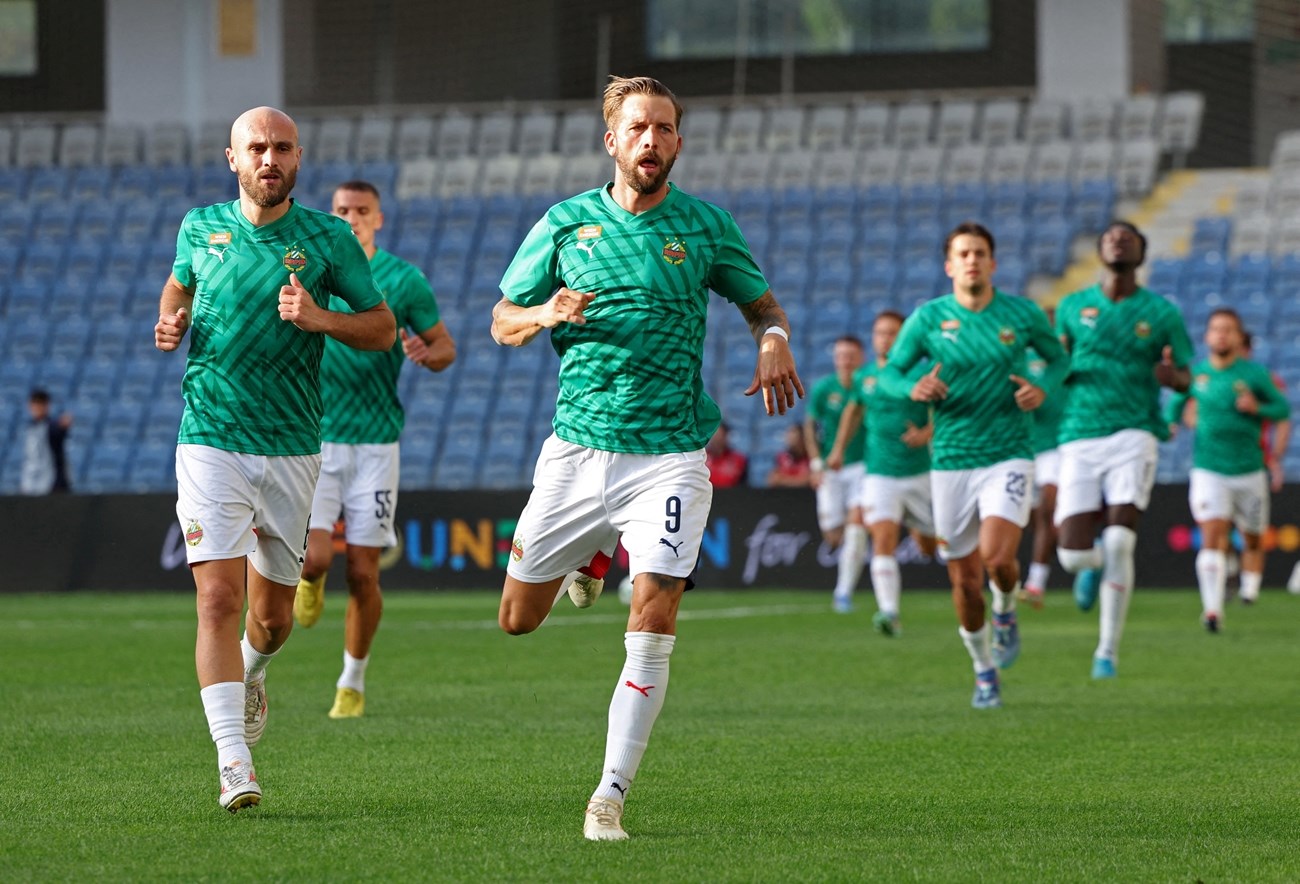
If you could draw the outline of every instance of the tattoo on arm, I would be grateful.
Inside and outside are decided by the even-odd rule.
[[[785,330],[788,334],[790,330],[786,315],[770,291],[769,291],[755,301],[738,306],[741,312],[749,326],[756,342],[760,342],[765,331],[772,326],[777,326]]]

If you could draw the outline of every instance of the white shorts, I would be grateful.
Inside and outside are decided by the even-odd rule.
[[[1270,514],[1270,496],[1267,472],[1263,470],[1241,475],[1227,475],[1193,467],[1190,474],[1189,503],[1194,520],[1199,523],[1212,520],[1231,520],[1243,534],[1262,535],[1268,526]]]
[[[816,490],[817,511],[819,527],[823,532],[837,529],[845,524],[849,511],[862,505],[862,487],[865,475],[865,465],[861,462],[844,465],[839,471],[825,469],[821,475],[821,483]]]
[[[533,490],[516,526],[507,574],[527,583],[545,583],[589,563],[598,549],[611,557],[620,538],[629,557],[630,574],[651,573],[687,579],[695,567],[711,506],[713,492],[703,450],[659,455],[645,455],[605,452],[566,442],[552,434],[543,444],[535,470]]]
[[[1034,458],[1035,488],[1051,485],[1058,485],[1061,459],[1059,449],[1051,449],[1036,454]]]
[[[1069,516],[1098,511],[1104,502],[1107,506],[1131,504],[1142,512],[1148,507],[1155,478],[1157,455],[1157,440],[1151,432],[1135,429],[1127,429],[1104,437],[1071,441],[1058,446],[1061,457],[1058,493],[1054,520],[1058,526]]]
[[[396,545],[395,516],[400,470],[399,443],[377,444],[346,444],[323,442],[321,468],[312,505],[310,525],[311,530],[332,531],[340,515],[345,523],[346,543],[357,546],[385,548]]]
[[[998,517],[1014,523],[1023,528],[1028,522],[1031,510],[1031,492],[1033,480],[1033,462],[1026,458],[1015,458],[986,467],[968,470],[931,470],[934,522],[940,556],[947,560],[962,559],[978,549],[980,523],[983,519]]]
[[[868,474],[864,481],[862,499],[865,523],[869,526],[879,522],[890,522],[901,525],[905,524],[926,536],[933,536],[935,531],[932,503],[931,475],[927,472],[908,477],[894,477]]]
[[[258,573],[276,584],[296,586],[300,575],[306,543],[311,503],[320,467],[321,455],[266,456],[235,453],[201,445],[179,444],[176,451],[176,471],[178,488],[177,515],[186,543],[187,561],[192,565],[201,561],[232,559],[247,556]]]

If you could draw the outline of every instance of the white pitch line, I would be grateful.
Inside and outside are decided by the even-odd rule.
[[[830,613],[829,605],[802,605],[742,606],[727,608],[679,611],[678,619],[682,621],[696,621],[741,619],[758,617]],[[414,621],[385,622],[384,629],[411,629],[419,631],[458,630],[497,630],[499,626],[496,619],[452,620],[427,619]],[[589,614],[571,613],[551,618],[544,622],[543,628],[566,626],[603,625],[627,622],[627,614],[624,608],[619,614],[593,613]],[[102,629],[106,624],[101,620],[79,619],[57,619],[48,621],[20,620],[9,621],[6,626],[15,630],[88,629]],[[149,620],[136,617],[124,625],[135,630],[193,627],[193,619],[165,619]]]

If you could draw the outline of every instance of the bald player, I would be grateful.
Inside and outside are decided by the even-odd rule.
[[[176,448],[177,514],[197,592],[196,668],[210,733],[217,747],[221,807],[232,812],[260,803],[262,795],[250,755],[266,724],[265,667],[290,634],[294,598],[306,543],[309,513],[320,466],[322,406],[318,373],[326,336],[358,349],[388,350],[396,338],[395,320],[374,282],[364,251],[344,219],[302,207],[290,199],[302,153],[294,120],[275,108],[261,107],[244,112],[233,124],[226,158],[240,185],[238,200],[191,210],[180,225],[174,268],[162,291],[154,344],[161,351],[175,351],[192,329],[182,390],[185,405]],[[328,310],[332,295],[344,301],[350,312]]]

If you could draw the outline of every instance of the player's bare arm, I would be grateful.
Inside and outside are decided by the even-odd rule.
[[[400,329],[399,334],[405,356],[416,364],[435,372],[442,371],[454,362],[457,354],[455,342],[444,323],[440,321],[433,326],[418,334],[408,334],[407,329]]]
[[[282,320],[290,322],[303,331],[326,334],[342,343],[355,349],[380,351],[389,349],[396,339],[396,321],[386,303],[381,303],[367,310],[355,313],[333,311],[320,307],[310,293],[301,284],[295,273],[291,273],[289,284],[281,287],[279,298],[279,315]]]
[[[1022,411],[1031,411],[1040,407],[1045,399],[1046,395],[1044,390],[1030,381],[1018,375],[1010,374],[1010,381],[1017,386],[1014,396],[1017,406]]]
[[[797,374],[793,355],[788,342],[789,327],[787,317],[770,291],[754,301],[738,306],[759,345],[759,355],[753,380],[744,393],[748,396],[762,390],[765,410],[768,415],[785,414],[806,392]],[[784,336],[766,331],[774,326],[786,332]]]
[[[176,350],[189,327],[193,300],[193,292],[185,288],[173,276],[169,276],[161,294],[158,321],[155,326],[155,345],[157,349],[167,352]]]
[[[899,438],[907,447],[916,448],[928,446],[933,438],[933,423],[927,423],[922,427],[918,427],[909,421],[907,429]]]
[[[580,292],[561,286],[545,304],[529,307],[515,304],[506,298],[502,298],[493,309],[492,337],[500,345],[518,347],[527,344],[544,329],[551,328],[565,322],[581,325],[586,323],[585,309],[596,296],[592,293]]]
[[[827,469],[838,470],[843,467],[844,459],[844,452],[847,446],[861,429],[863,417],[865,413],[865,407],[858,402],[849,402],[843,409],[832,448],[826,459]]]
[[[810,486],[815,489],[820,486],[823,478],[824,463],[817,453],[821,451],[816,422],[811,416],[806,416],[802,426],[802,431],[806,449],[810,454]]]
[[[1178,367],[1173,364],[1172,347],[1167,346],[1163,348],[1161,361],[1154,368],[1155,375],[1159,384],[1180,393],[1185,392],[1190,388],[1191,378],[1190,368],[1186,366]]]
[[[928,402],[940,401],[946,398],[948,393],[948,385],[939,376],[943,364],[936,362],[934,366],[914,384],[910,392],[910,398],[915,401]]]

